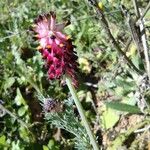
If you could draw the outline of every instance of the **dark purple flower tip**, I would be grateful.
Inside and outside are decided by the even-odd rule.
[[[45,99],[43,107],[44,112],[49,113],[47,112],[53,113],[55,113],[58,112],[56,113],[61,112],[63,111],[63,104],[60,102],[56,100],[54,100],[50,98],[46,99]]]

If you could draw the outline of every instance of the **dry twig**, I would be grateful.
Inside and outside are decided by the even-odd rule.
[[[90,3],[96,8],[97,14],[98,14],[101,21],[101,23],[103,27],[104,28],[107,35],[113,44],[114,46],[117,50],[125,59],[130,66],[138,73],[142,75],[142,73],[133,63],[126,55],[122,50],[119,44],[117,43],[110,30],[108,23],[102,10],[100,9],[96,0],[89,0]]]

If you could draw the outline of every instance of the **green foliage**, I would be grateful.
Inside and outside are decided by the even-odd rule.
[[[45,116],[46,120],[57,127],[65,130],[69,132],[75,136],[74,139],[75,143],[75,147],[80,150],[84,150],[89,149],[92,147],[90,146],[88,136],[84,128],[80,123],[76,116],[74,114],[72,100],[67,100],[65,103],[65,110],[64,112],[56,113],[46,113]]]
[[[57,19],[61,22],[70,20],[71,24],[65,28],[64,32],[71,36],[78,56],[79,70],[78,69],[79,82],[78,95],[83,105],[92,128],[99,141],[99,145],[103,145],[104,149],[109,148],[115,149],[123,145],[129,148],[131,144],[140,145],[141,141],[137,141],[138,135],[146,142],[146,132],[136,134],[135,130],[143,127],[150,122],[148,121],[142,126],[136,127],[137,121],[143,122],[148,118],[150,113],[149,106],[149,95],[150,91],[149,84],[140,79],[141,75],[137,74],[126,62],[122,56],[117,53],[105,31],[101,25],[99,18],[95,10],[91,7],[87,1],[75,0],[70,1],[66,0],[25,0],[1,0],[0,3],[0,91],[0,105],[4,106],[5,110],[0,106],[0,149],[23,150],[28,149],[47,150],[72,149],[76,148],[82,150],[91,148],[85,130],[80,121],[79,117],[76,113],[76,109],[70,100],[66,101],[68,98],[68,88],[60,86],[60,81],[48,81],[47,76],[42,57],[35,49],[37,44],[32,38],[32,33],[28,30],[38,15],[51,11],[56,11]],[[109,24],[109,27],[115,39],[123,51],[125,49],[127,42],[131,35],[127,22],[120,9],[121,3],[125,6],[133,18],[136,19],[133,4],[131,0],[100,0],[100,6]],[[49,113],[43,114],[39,99],[37,95],[44,95],[43,97],[50,97],[56,99],[65,104],[65,109],[60,113]],[[145,74],[147,73],[140,57],[139,57],[135,43],[132,41],[127,50],[126,54],[133,63]],[[147,43],[150,44],[149,20],[150,14],[149,10],[144,18],[145,22],[147,37]],[[62,133],[58,141],[54,137],[56,128],[62,128],[70,138],[66,138]],[[122,118],[127,122],[126,117],[131,117],[135,115],[139,116],[137,120],[129,123],[122,127]],[[142,13],[149,2],[144,0],[139,2]],[[136,138],[130,139],[131,133]],[[114,138],[109,140],[109,134]],[[117,133],[113,135],[112,130]],[[129,139],[130,143],[125,141]],[[112,145],[109,145],[110,141]]]
[[[112,109],[108,108],[109,109],[105,110],[106,111],[102,114],[101,119],[102,127],[106,130],[112,128],[118,121],[120,117],[119,118],[119,114],[118,114],[114,111]]]
[[[6,136],[4,135],[3,134],[0,138],[0,147],[1,149],[6,146],[7,146],[6,140]]]

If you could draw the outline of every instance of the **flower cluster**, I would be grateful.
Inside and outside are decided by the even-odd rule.
[[[60,102],[56,100],[54,100],[50,98],[44,100],[43,111],[47,113],[49,112],[53,113],[58,112],[62,112],[63,110],[63,104]]]
[[[44,15],[40,15],[35,21],[35,23],[33,26],[33,31],[35,32],[35,36],[39,43],[39,45],[37,48],[41,53],[46,63],[46,67],[48,68],[48,75],[49,79],[58,79],[64,74],[65,74],[71,77],[75,86],[77,86],[76,73],[77,65],[77,61],[76,63],[77,58],[76,54],[73,49],[74,49],[74,47],[70,38],[66,35],[62,33],[62,31],[67,24],[68,23],[56,24],[56,16],[54,12],[50,12],[50,13]]]

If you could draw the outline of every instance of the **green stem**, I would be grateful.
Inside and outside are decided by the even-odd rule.
[[[77,107],[79,113],[81,117],[81,119],[83,123],[88,135],[90,139],[90,141],[92,145],[94,150],[99,150],[98,144],[97,143],[91,130],[88,122],[86,116],[85,118],[85,114],[82,106],[79,100],[75,89],[73,85],[72,84],[72,80],[68,77],[66,75],[66,82],[72,96]]]

